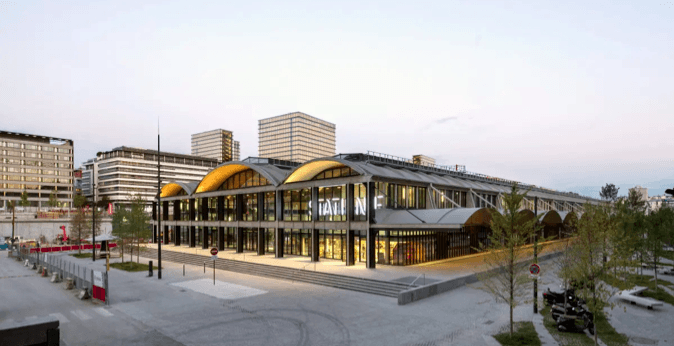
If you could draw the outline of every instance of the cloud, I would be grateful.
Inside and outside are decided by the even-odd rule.
[[[447,117],[435,120],[434,123],[438,124],[442,124],[453,120],[457,120],[459,118],[456,116],[449,116],[451,117]]]

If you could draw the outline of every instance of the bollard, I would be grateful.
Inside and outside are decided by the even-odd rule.
[[[51,274],[53,275],[52,276],[50,281],[53,283],[57,283],[61,281],[59,273],[55,272]]]
[[[74,288],[73,278],[70,277],[66,279],[66,288],[64,289],[70,290]]]
[[[185,276],[185,264],[183,264],[183,276]]]
[[[42,268],[42,272],[41,276],[44,277],[48,277],[48,273],[49,273],[48,269],[45,267]]]
[[[152,277],[153,275],[153,261],[149,261],[149,272],[148,277]]]
[[[204,262],[204,272],[205,274],[206,266],[206,262]]]

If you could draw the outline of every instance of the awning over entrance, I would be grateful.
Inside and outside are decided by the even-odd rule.
[[[451,209],[405,210],[383,209],[376,210],[375,220],[376,224],[372,225],[373,228],[398,228],[427,226],[423,228],[430,228],[439,229],[443,228],[450,229],[457,229],[463,226],[490,226],[492,210],[487,208],[453,208]]]

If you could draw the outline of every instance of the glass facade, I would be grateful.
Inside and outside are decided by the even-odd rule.
[[[249,169],[235,174],[230,177],[220,186],[219,190],[227,190],[244,188],[249,187],[264,186],[269,185],[268,180],[254,170]]]
[[[283,209],[284,221],[311,221],[311,189],[301,189],[299,190],[289,190],[283,191]]]

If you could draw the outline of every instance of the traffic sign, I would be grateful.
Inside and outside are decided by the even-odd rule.
[[[530,274],[531,273],[533,275],[538,275],[540,272],[540,268],[538,264],[534,263],[529,267]]]
[[[214,255],[210,257],[212,258],[210,259],[214,260],[218,259],[218,256],[216,255]]]
[[[216,256],[218,253],[218,249],[216,247],[212,247],[210,251],[211,255]]]

